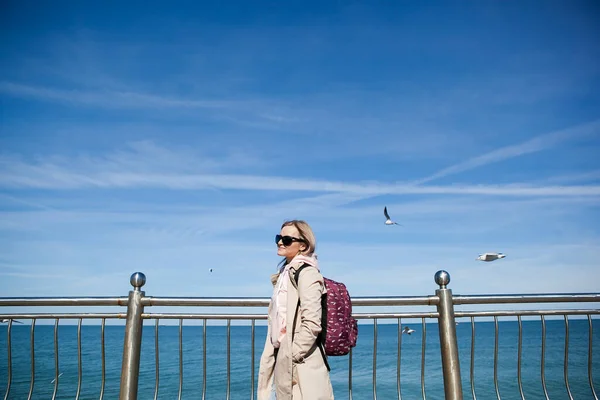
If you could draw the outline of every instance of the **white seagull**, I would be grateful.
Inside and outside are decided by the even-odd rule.
[[[412,329],[407,326],[403,329],[402,333],[405,334],[411,335],[411,334],[416,331]]]
[[[402,226],[399,223],[392,221],[388,213],[387,208],[388,207],[384,207],[384,215],[386,218],[385,224],[388,225],[398,225]]]
[[[0,323],[7,323],[12,320],[10,319],[2,319],[1,321],[0,319]],[[23,322],[16,320],[12,319],[13,323],[16,323],[23,324]]]
[[[489,262],[499,259],[505,258],[507,256],[502,253],[483,253],[485,254],[480,254],[475,260]]]

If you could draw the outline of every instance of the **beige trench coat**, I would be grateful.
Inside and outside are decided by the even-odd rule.
[[[328,371],[320,351],[316,346],[316,339],[321,330],[321,297],[325,289],[323,278],[317,268],[307,267],[301,271],[298,288],[294,279],[296,271],[301,265],[292,265],[289,272],[290,280],[288,284],[286,329],[288,333],[281,344],[275,361],[275,350],[271,343],[270,336],[270,322],[264,349],[260,362],[257,395],[258,400],[271,400],[272,383],[275,382],[277,400],[329,400],[334,399],[333,391]],[[291,315],[296,311],[299,294],[301,304],[295,318]],[[279,274],[275,274],[270,278],[274,286],[277,281]],[[269,304],[269,315],[273,304]],[[294,332],[293,342],[291,333]]]

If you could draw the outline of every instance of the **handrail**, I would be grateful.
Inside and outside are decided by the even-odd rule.
[[[18,313],[11,313],[9,314],[0,314],[0,319],[33,319],[31,320],[40,319],[74,319],[78,318],[89,319],[99,319],[103,318],[118,319],[122,319],[126,318],[126,313],[38,313],[34,314],[30,313],[16,314]]]
[[[158,306],[199,307],[268,307],[270,299],[261,297],[260,298],[244,297],[214,297],[210,298],[204,297],[157,297],[147,296],[142,299],[142,304],[145,306]]]
[[[501,294],[479,295],[453,295],[453,301],[455,305],[472,304],[493,304],[516,303],[541,303],[564,302],[600,302],[600,293],[544,293],[542,294]]]
[[[36,306],[128,306],[128,297],[3,297],[5,298],[0,297],[0,306],[5,307]]]
[[[475,295],[453,295],[453,303],[456,305],[528,303],[600,302],[600,293],[543,293],[541,294],[497,294]],[[145,296],[142,300],[142,306],[174,306],[217,307],[267,307],[271,298],[261,297],[164,297]],[[37,306],[128,306],[128,297],[0,297],[0,307]],[[352,300],[353,307],[392,306],[407,306],[411,305],[434,306],[438,304],[439,300],[436,296],[354,296]]]
[[[562,309],[553,310],[549,309],[550,310],[505,310],[473,311],[455,311],[455,317],[468,317],[475,316],[479,317],[506,316],[550,316],[554,315],[558,316],[569,315],[586,315],[591,314],[596,315],[600,315],[600,310]]]
[[[267,314],[222,314],[190,313],[142,313],[142,319],[205,319],[224,320],[228,319],[243,320],[267,320]],[[438,318],[439,314],[436,312],[407,312],[405,313],[353,313],[353,317],[357,319],[376,319],[419,318]]]
[[[497,310],[475,311],[455,311],[455,318],[476,317],[485,317],[532,316],[595,315],[600,315],[600,309],[593,310],[587,309],[549,309],[547,310]],[[267,314],[226,314],[204,313],[166,313],[142,313],[142,319],[225,319],[248,320],[267,320]],[[99,319],[103,318],[114,319],[126,319],[126,313],[49,313],[29,314],[6,313],[0,315],[0,319],[69,319]],[[353,317],[357,319],[367,319],[424,318],[437,319],[440,315],[436,312],[403,312],[401,313],[353,313]]]
[[[146,296],[142,301],[143,306],[183,306],[206,307],[267,307],[271,298],[257,297],[213,297],[209,298],[205,297],[160,297]],[[438,300],[436,296],[389,296],[373,297],[352,297],[352,303],[353,307],[369,306],[405,306],[414,305],[433,306],[437,305]]]

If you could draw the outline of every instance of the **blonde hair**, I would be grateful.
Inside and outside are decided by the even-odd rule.
[[[294,226],[298,230],[300,237],[304,242],[307,248],[299,253],[308,256],[312,256],[316,249],[316,239],[314,233],[312,229],[308,223],[302,220],[290,220],[283,223],[281,227],[282,228],[286,226]]]

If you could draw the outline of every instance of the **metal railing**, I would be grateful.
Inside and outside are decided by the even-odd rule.
[[[574,399],[569,377],[569,357],[570,339],[569,316],[587,317],[587,379],[589,398],[598,399],[593,378],[594,363],[593,358],[593,316],[600,314],[597,304],[600,300],[600,293],[578,294],[490,295],[457,296],[447,287],[451,277],[444,270],[435,273],[435,281],[439,286],[434,295],[393,297],[356,297],[352,299],[354,308],[371,307],[425,307],[426,311],[388,312],[357,312],[353,315],[361,321],[372,320],[372,367],[371,392],[374,400],[378,394],[378,339],[379,321],[397,322],[397,349],[385,347],[383,357],[395,356],[395,397],[401,400],[404,388],[402,379],[403,371],[403,321],[420,321],[421,329],[420,376],[419,394],[424,400],[428,397],[426,358],[432,355],[428,350],[428,325],[439,330],[439,351],[444,398],[451,400],[463,399],[463,383],[470,388],[471,398],[477,399],[475,374],[476,350],[476,319],[492,318],[494,326],[493,388],[495,397],[501,400],[499,344],[500,339],[499,318],[517,318],[518,336],[516,375],[519,398],[525,399],[523,380],[523,318],[539,317],[541,324],[541,350],[540,379],[544,397],[550,399],[546,380],[547,328],[547,317],[562,316],[564,321],[564,339],[563,382],[568,398]],[[53,320],[54,369],[52,399],[57,398],[60,378],[59,347],[59,321],[77,319],[77,384],[74,399],[80,399],[82,390],[82,321],[100,321],[100,359],[101,376],[99,398],[104,399],[107,379],[106,368],[105,333],[106,321],[125,320],[120,373],[119,398],[123,400],[133,400],[138,398],[142,349],[142,335],[145,320],[154,320],[154,399],[158,399],[161,379],[160,369],[159,324],[161,320],[178,320],[178,372],[177,399],[183,398],[184,377],[183,324],[187,320],[202,322],[202,399],[207,398],[208,375],[207,321],[222,321],[226,323],[226,344],[225,399],[232,397],[231,385],[232,369],[231,354],[232,321],[250,321],[250,357],[248,361],[251,399],[255,398],[257,358],[255,352],[256,322],[266,320],[265,313],[148,313],[146,307],[202,307],[210,309],[217,307],[252,307],[267,308],[270,299],[262,298],[211,298],[149,297],[142,290],[146,280],[143,273],[134,273],[130,279],[133,289],[127,297],[63,298],[0,298],[0,307],[79,307],[126,307],[126,313],[0,313],[0,319],[7,320],[6,341],[6,381],[4,400],[10,399],[14,377],[12,333],[14,326],[12,321],[31,320],[29,332],[30,354],[30,379],[28,383],[27,400],[32,398],[36,382],[36,361],[35,342],[36,320]],[[536,304],[544,303],[590,303],[592,307],[580,309],[487,310],[459,310],[454,306]],[[367,325],[360,323],[359,345],[342,359],[347,359],[347,381],[348,399],[354,396],[353,355],[371,335],[363,329]],[[457,329],[457,320],[470,320],[469,346],[460,350]],[[468,379],[461,376],[460,356],[468,358]],[[431,396],[440,398],[441,393],[434,392]],[[360,362],[365,363],[366,357],[361,357]],[[389,398],[389,389],[385,398]]]

